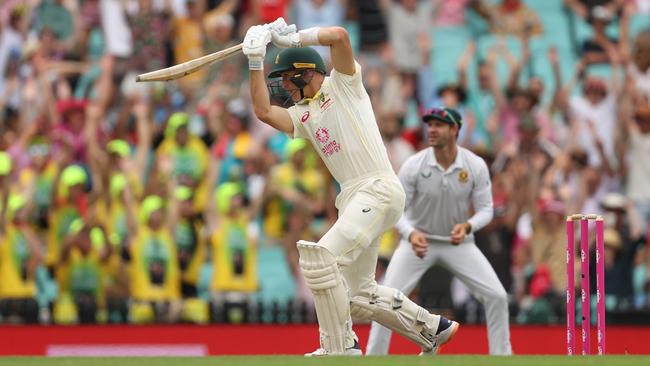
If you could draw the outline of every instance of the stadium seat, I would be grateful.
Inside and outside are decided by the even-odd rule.
[[[275,246],[259,247],[258,258],[258,278],[260,288],[256,295],[256,300],[260,302],[265,306],[271,306],[275,302],[279,304],[286,304],[296,296],[296,284],[288,262],[284,252],[283,248]]]
[[[458,77],[457,72],[458,61],[467,45],[470,40],[470,33],[465,27],[446,27],[444,28],[434,28],[431,33],[432,49],[431,66],[436,84],[439,85],[451,82],[456,82]]]

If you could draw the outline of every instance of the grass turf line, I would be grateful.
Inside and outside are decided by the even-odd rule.
[[[307,365],[330,366],[392,366],[396,365],[405,366],[431,366],[433,361],[438,366],[484,365],[489,366],[520,366],[596,365],[633,366],[650,365],[650,356],[575,356],[571,357],[563,356],[521,356],[501,357],[479,356],[436,356],[435,360],[430,357],[404,356],[335,357],[307,358],[301,356],[224,356],[202,357],[51,357],[0,357],[0,366],[139,366],[259,366],[297,366]]]

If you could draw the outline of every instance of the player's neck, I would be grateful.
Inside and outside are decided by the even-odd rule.
[[[447,145],[440,147],[433,147],[435,157],[438,164],[445,170],[451,166],[455,160],[457,155],[458,151],[457,147],[455,143],[451,143]]]

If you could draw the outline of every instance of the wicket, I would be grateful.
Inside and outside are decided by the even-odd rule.
[[[575,214],[567,216],[566,223],[567,245],[566,253],[567,269],[566,311],[567,321],[567,355],[573,355],[575,344],[575,301],[574,297],[575,287],[574,257],[575,253],[575,238],[574,221],[580,221],[580,249],[581,271],[581,293],[582,327],[581,331],[582,345],[582,355],[590,355],[590,320],[590,291],[589,268],[589,239],[588,228],[589,220],[595,220],[596,230],[596,274],[597,320],[597,338],[599,355],[605,354],[605,312],[604,263],[604,221],[602,216],[594,215]]]

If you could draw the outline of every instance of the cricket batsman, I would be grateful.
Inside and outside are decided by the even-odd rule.
[[[352,328],[351,315],[358,319],[376,321],[415,342],[425,354],[435,354],[441,345],[451,340],[459,327],[458,323],[434,314],[417,305],[396,289],[377,285],[374,279],[379,236],[398,221],[404,208],[405,193],[389,162],[368,96],[362,82],[360,66],[354,59],[347,31],[340,27],[310,28],[286,35],[286,24],[276,21],[268,25],[255,25],[248,30],[243,43],[243,51],[249,61],[251,94],[255,113],[260,120],[293,137],[308,139],[342,189],[335,202],[340,218],[318,242],[298,241],[299,265],[313,295],[320,329],[320,348],[306,356],[361,355],[358,339]],[[274,60],[268,78],[281,78],[280,84],[294,105],[288,108],[271,105],[264,69],[266,46],[271,43],[283,49]],[[316,45],[329,46],[334,68],[328,77],[324,61],[314,49],[309,47]]]

